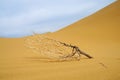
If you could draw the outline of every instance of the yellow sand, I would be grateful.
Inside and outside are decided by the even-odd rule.
[[[120,78],[120,1],[118,1],[96,13],[88,17],[57,32],[53,33],[49,33],[48,36],[54,39],[68,43],[74,44],[80,47],[81,49],[82,50],[91,55],[95,58],[93,59],[87,59],[83,57],[82,57],[80,61],[73,61],[59,62],[55,62],[41,61],[40,58],[39,54],[34,53],[32,52],[24,46],[24,38],[13,39],[1,38],[0,41],[0,80],[119,80]]]

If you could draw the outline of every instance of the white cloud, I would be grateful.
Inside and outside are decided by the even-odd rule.
[[[62,28],[76,21],[93,13],[114,1],[115,0],[88,0],[55,0],[35,0],[1,0],[0,3],[1,6],[0,11],[1,12],[0,17],[0,36],[12,37],[16,37],[23,36],[28,35],[34,31],[41,33],[49,31],[54,31]],[[98,5],[99,4],[101,5]],[[18,33],[18,36],[17,35]]]
[[[89,9],[90,7],[92,8],[94,4],[92,3],[88,3],[86,4],[82,4],[79,6],[80,5],[76,6],[74,5],[70,6],[72,5],[64,6],[60,6],[62,5],[57,6],[53,6],[41,8],[40,7],[36,8],[31,8],[26,11],[24,11],[24,12],[17,15],[13,16],[4,17],[0,19],[0,26],[6,27],[11,26],[11,27],[15,27],[18,26],[16,27],[27,25],[35,22],[37,21],[41,22],[39,21],[44,21],[50,19],[52,19],[58,17],[58,18],[62,16],[66,16],[71,15],[82,12],[85,10]],[[83,8],[77,8],[79,7],[85,7]]]

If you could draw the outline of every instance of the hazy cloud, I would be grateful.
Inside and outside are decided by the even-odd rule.
[[[35,32],[41,33],[48,32],[52,32],[62,28],[72,23],[89,15],[110,4],[116,0],[0,0],[0,36],[3,37],[18,37],[32,34],[33,30]]]

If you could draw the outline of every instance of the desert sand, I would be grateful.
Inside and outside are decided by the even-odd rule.
[[[118,1],[106,7],[98,12],[75,23],[59,31],[52,33],[44,34],[46,35],[53,39],[78,46],[82,50],[94,57],[93,59],[90,59],[83,57],[78,61],[77,60],[71,61],[64,61],[60,62],[54,61],[56,62],[45,61],[41,61],[41,58],[39,54],[33,52],[29,49],[25,47],[25,38],[27,37],[21,38],[0,38],[0,80],[119,80],[120,78],[120,26],[120,1]]]

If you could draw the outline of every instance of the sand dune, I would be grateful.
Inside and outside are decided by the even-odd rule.
[[[91,53],[96,55],[97,57],[96,53],[98,53],[98,50],[100,54],[104,56],[104,53],[113,53],[115,54],[109,54],[109,56],[111,55],[111,57],[113,57],[118,55],[115,55],[119,53],[120,35],[120,25],[119,20],[120,22],[120,15],[119,17],[120,11],[119,12],[120,5],[120,1],[118,1],[116,2],[109,6],[96,13],[95,14],[88,17],[73,24],[61,30],[49,35],[50,36],[61,41],[62,41],[73,44],[77,45],[84,50],[89,51]],[[104,52],[105,49],[108,52]],[[99,50],[95,49],[98,48]],[[104,50],[103,51],[103,52],[100,51]]]
[[[119,20],[120,22],[120,15],[119,17],[120,12],[119,7],[120,9],[120,1],[117,1],[109,6],[94,14],[82,20],[78,21],[78,22],[67,27],[59,31],[53,33],[45,34],[46,35],[56,40],[68,43],[79,46],[82,50],[91,55],[95,58],[93,59],[87,59],[83,57],[82,57],[80,61],[75,61],[55,62],[41,61],[40,58],[41,58],[39,54],[34,53],[27,48],[25,46],[25,38],[18,38],[14,39],[4,38],[0,38],[0,80],[119,80],[120,76],[120,38],[120,34],[119,29],[120,31],[120,25]]]
[[[54,33],[53,36],[58,37],[58,39],[65,40],[71,42],[75,42],[79,41],[83,39],[83,40],[87,40],[82,38],[87,38],[92,41],[94,41],[94,39],[97,39],[95,38],[102,40],[111,40],[120,41],[120,35],[119,37],[120,31],[119,33],[120,27],[119,29],[120,23],[119,24],[120,19],[120,15],[119,17],[120,11],[119,12],[120,5],[120,1],[118,1],[113,4],[107,7],[96,13],[95,14],[88,17],[73,24],[61,30]],[[62,38],[63,36],[64,38],[64,39]]]

